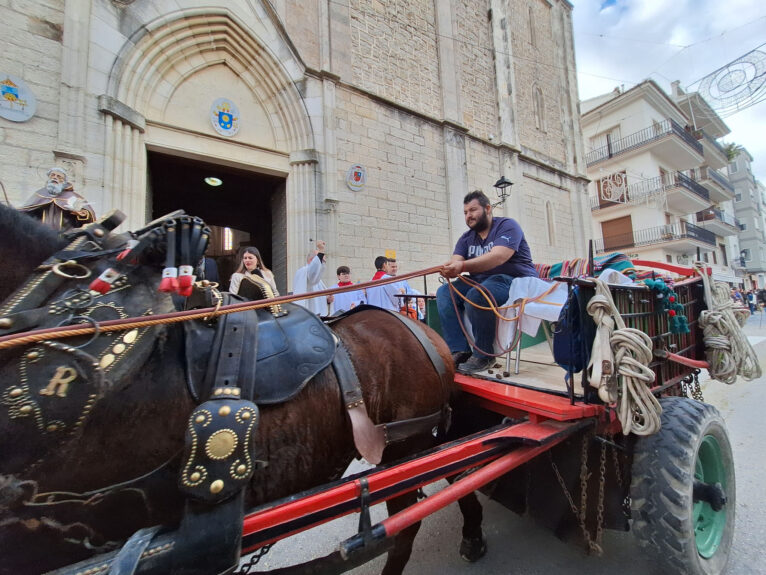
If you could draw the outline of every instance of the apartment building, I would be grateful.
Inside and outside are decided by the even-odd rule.
[[[739,223],[733,213],[734,189],[726,176],[727,154],[717,140],[729,133],[728,127],[698,94],[686,94],[674,83],[672,99],[654,81],[648,80],[626,91],[621,89],[581,102],[582,126],[586,147],[586,161],[596,254],[621,251],[630,257],[686,265],[699,259],[710,264],[716,279],[734,284],[742,282],[731,263],[731,240],[739,231]]]
[[[734,207],[735,213],[741,224],[738,249],[735,253],[745,276],[745,287],[759,289],[766,286],[766,227],[763,222],[766,214],[766,188],[762,183],[755,179],[751,169],[752,157],[745,148],[736,149],[736,154],[728,166],[730,179],[735,191]]]

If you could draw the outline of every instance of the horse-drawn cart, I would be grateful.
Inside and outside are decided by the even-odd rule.
[[[451,502],[459,501],[466,521],[461,555],[475,561],[485,552],[474,491],[481,490],[513,511],[536,518],[561,535],[575,530],[591,551],[600,552],[603,529],[631,530],[668,574],[724,574],[734,529],[735,489],[731,450],[722,418],[714,408],[701,402],[697,376],[699,366],[726,360],[726,349],[706,350],[701,327],[715,306],[704,272],[672,286],[607,286],[595,278],[564,279],[569,291],[567,311],[553,328],[553,343],[566,343],[565,361],[546,350],[547,344],[523,350],[518,375],[502,366],[476,376],[454,375],[443,345],[408,319],[397,318],[386,338],[363,341],[367,347],[396,345],[413,336],[422,348],[407,350],[404,358],[406,389],[425,392],[420,412],[378,407],[366,388],[343,387],[344,372],[372,378],[396,361],[388,355],[368,373],[354,360],[329,358],[320,366],[289,389],[239,386],[249,362],[276,381],[292,377],[291,366],[269,367],[263,341],[239,317],[257,309],[261,336],[282,337],[287,351],[293,332],[283,316],[301,317],[289,297],[226,305],[205,285],[199,309],[169,314],[147,293],[118,303],[107,302],[106,295],[156,281],[145,269],[170,259],[162,245],[184,246],[186,261],[199,257],[204,229],[181,240],[165,221],[134,234],[132,245],[116,239],[109,222],[95,223],[62,252],[52,239],[44,263],[0,308],[0,357],[4,362],[1,402],[10,415],[4,434],[14,445],[5,444],[0,542],[20,548],[9,572],[41,572],[52,563],[30,554],[32,548],[84,561],[53,564],[61,574],[246,572],[273,542],[353,512],[361,512],[359,529],[328,556],[271,573],[341,573],[395,548],[396,536],[413,538],[417,523]],[[118,415],[130,430],[149,416],[161,419],[169,441],[136,447],[134,456],[159,463],[138,477],[129,474],[130,460],[78,476],[79,491],[52,490],[52,481],[65,482],[64,470],[54,473],[44,460],[54,438],[66,456],[122,445],[119,440],[92,438],[86,432],[98,423],[107,434],[114,410],[98,410],[115,393],[129,412]],[[363,452],[382,433],[387,446],[381,467],[273,499],[292,485],[312,485],[312,478],[278,475],[304,456],[300,446],[328,433],[333,419],[348,436],[337,449]],[[381,310],[364,310],[335,322],[331,348],[355,359],[354,343],[386,318]],[[186,334],[185,346],[163,322],[175,325],[194,319],[227,327]],[[129,387],[146,376],[149,386],[168,386],[167,397],[133,397]],[[136,523],[133,536],[113,542],[98,522]],[[189,409],[179,419],[167,406],[179,401],[171,384],[179,373]],[[301,319],[301,334],[321,356],[322,329]],[[348,411],[306,398],[320,388],[338,399],[337,384]],[[298,433],[309,427],[307,434],[274,449],[256,436]],[[364,403],[377,425],[362,432],[351,423]],[[418,502],[415,494],[421,487],[447,477],[450,485]],[[369,506],[388,501],[390,517],[372,526]],[[182,478],[168,489],[166,453],[171,453]],[[185,456],[175,458],[180,438],[175,428],[184,418],[187,436]],[[89,292],[71,286],[98,272],[103,285],[91,283]],[[119,364],[120,355],[132,350],[141,371]],[[307,417],[320,406],[319,422],[289,419],[296,411]],[[151,518],[176,517],[175,525],[150,527]],[[304,350],[292,350],[296,367],[310,363]],[[141,500],[151,512],[139,514],[123,504]],[[47,358],[53,362],[40,382],[33,380]],[[615,355],[593,354],[596,366],[583,365],[599,346]],[[409,556],[409,546],[390,572],[400,571]],[[283,485],[264,481],[270,465]],[[257,357],[247,358],[250,340],[259,344]],[[243,506],[258,498],[265,501],[243,514]],[[238,568],[239,553],[257,558]],[[449,399],[452,425],[440,404]],[[64,314],[53,323],[46,319],[57,310]],[[156,411],[138,401],[157,402]],[[22,443],[33,455],[19,455]],[[79,405],[72,417],[67,402]],[[66,427],[65,439],[54,435]],[[687,330],[674,317],[684,317]]]

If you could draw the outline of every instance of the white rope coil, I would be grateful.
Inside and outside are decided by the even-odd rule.
[[[596,293],[589,302],[586,309],[594,319],[597,329],[588,370],[590,384],[598,389],[599,396],[604,402],[617,405],[617,414],[622,426],[623,434],[649,435],[659,431],[662,409],[658,401],[650,391],[651,384],[655,381],[655,373],[648,367],[653,358],[651,337],[639,330],[626,327],[617,309],[607,284],[601,280],[596,279]]]
[[[707,309],[700,314],[699,322],[703,332],[706,358],[709,364],[709,373],[711,378],[729,384],[735,383],[739,374],[747,381],[761,377],[762,371],[756,355],[742,328],[749,315],[748,311],[736,309],[730,295],[730,288],[724,282],[712,282],[706,273],[704,262],[695,262],[695,268],[702,278]]]

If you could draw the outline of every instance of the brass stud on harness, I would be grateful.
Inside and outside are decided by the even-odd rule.
[[[231,411],[230,407],[226,405],[224,406],[223,406],[219,409],[218,414],[221,416],[227,416]]]
[[[224,482],[223,481],[219,479],[212,482],[210,486],[210,492],[214,494],[216,494],[222,491],[224,486]]]
[[[247,466],[243,464],[240,464],[236,469],[237,476],[238,475],[243,475],[247,470]]]
[[[99,238],[104,236],[104,230],[100,228],[98,228],[93,231],[94,236],[99,237]]]
[[[101,368],[105,368],[112,364],[115,360],[115,356],[112,354],[106,354],[101,358],[100,363],[99,362]]]
[[[32,412],[32,406],[30,405],[25,405],[21,407],[20,406],[19,412],[24,415],[27,415]]]
[[[248,411],[244,411],[243,413],[242,411],[241,417],[243,420],[247,420],[251,417],[251,413]]]
[[[9,397],[14,398],[18,397],[22,395],[23,391],[21,388],[14,388],[9,391]]]
[[[197,423],[201,423],[205,421],[205,416],[203,415],[199,415],[195,418],[195,422]]]
[[[0,329],[7,329],[13,326],[13,320],[10,318],[0,318]]]
[[[191,481],[196,482],[200,480],[201,476],[202,475],[198,472],[193,472],[190,476]]]
[[[26,354],[26,358],[30,360],[34,360],[38,358],[39,358],[40,354],[38,351],[31,351]]]

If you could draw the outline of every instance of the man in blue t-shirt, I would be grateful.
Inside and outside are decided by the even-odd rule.
[[[531,253],[521,228],[514,219],[502,217],[493,217],[490,201],[484,193],[478,190],[466,195],[464,199],[464,215],[466,223],[470,229],[459,238],[450,261],[444,264],[440,273],[447,278],[454,278],[467,271],[471,278],[489,292],[497,306],[503,306],[507,301],[512,278],[538,275],[532,261]],[[471,322],[473,341],[470,347],[461,327],[457,314],[462,314],[467,304],[457,295],[454,304],[447,285],[442,285],[437,292],[437,304],[444,338],[448,344],[458,370],[465,373],[476,373],[490,367],[493,361],[494,345],[496,329],[494,313],[490,310],[481,310],[474,306],[488,307],[488,303],[480,291],[460,279],[451,284],[473,304],[467,306],[467,315]]]

